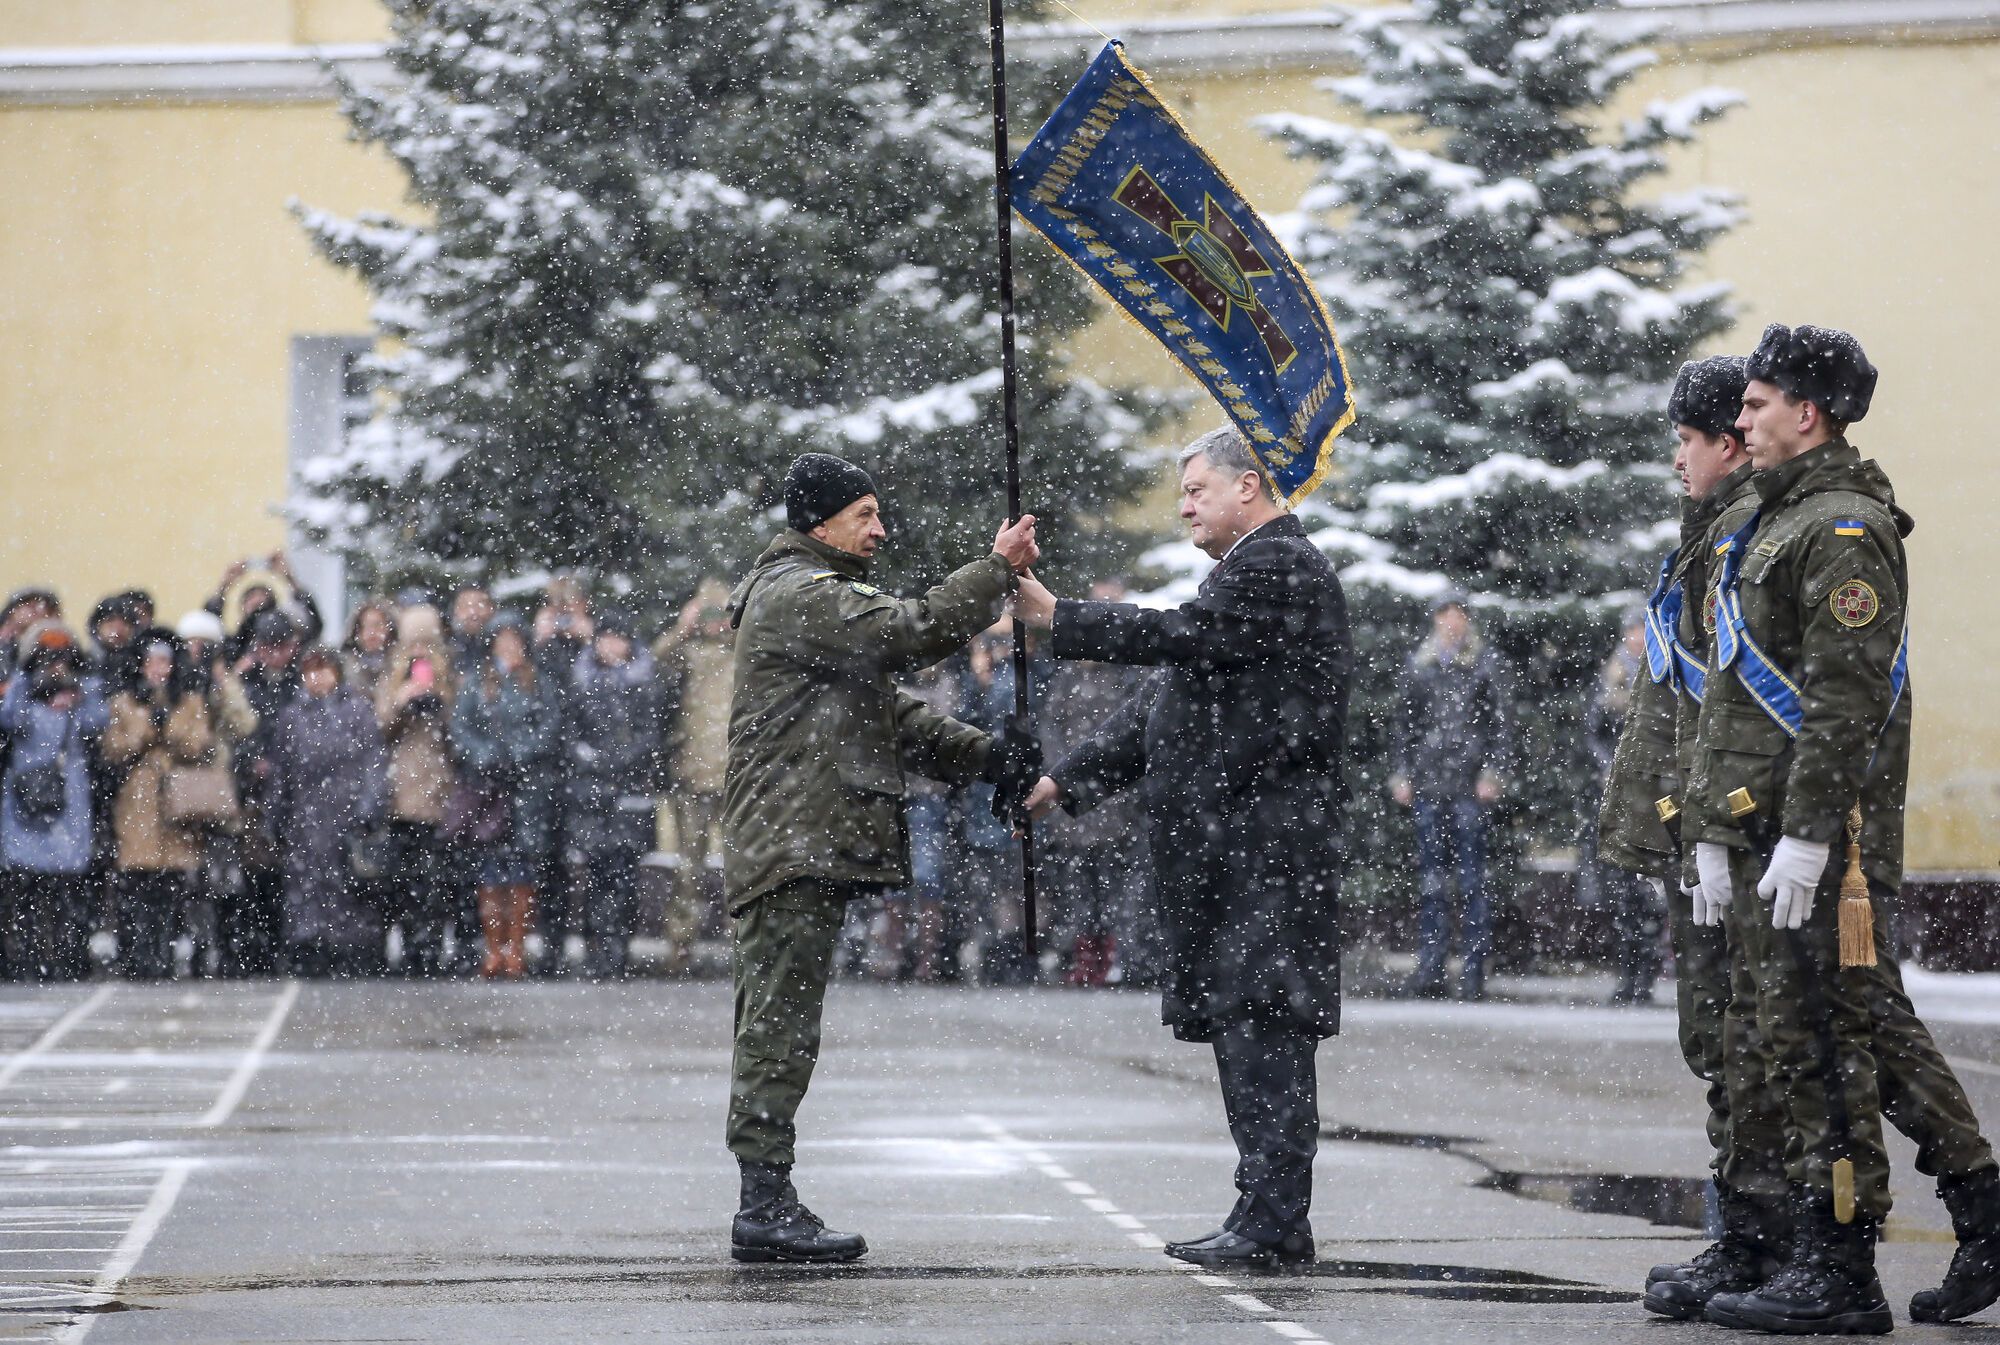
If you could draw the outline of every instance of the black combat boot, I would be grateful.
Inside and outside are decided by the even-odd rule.
[[[1848,1225],[1835,1220],[1830,1197],[1823,1194],[1807,1203],[1792,1260],[1761,1288],[1749,1293],[1720,1296],[1709,1303],[1708,1320],[1721,1325],[1781,1334],[1816,1335],[1885,1334],[1893,1330],[1893,1319],[1875,1269],[1875,1247],[1880,1227],[1874,1219],[1858,1216]]]
[[[858,1234],[831,1232],[799,1199],[791,1183],[789,1166],[758,1164],[739,1160],[742,1180],[740,1206],[732,1225],[732,1258],[744,1262],[849,1262],[866,1253],[866,1241]]]
[[[1764,1283],[1781,1268],[1790,1239],[1790,1215],[1784,1202],[1725,1192],[1721,1199],[1722,1237],[1687,1263],[1657,1265],[1650,1270],[1643,1306],[1650,1312],[1682,1320],[1700,1319],[1710,1299],[1718,1293],[1743,1293]]]
[[[2000,1299],[2000,1174],[1990,1168],[1978,1174],[1940,1182],[1940,1193],[1952,1217],[1959,1245],[1941,1287],[1918,1292],[1910,1302],[1910,1315],[1916,1322],[1952,1322],[1978,1312]]]

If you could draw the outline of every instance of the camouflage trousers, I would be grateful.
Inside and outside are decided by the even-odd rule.
[[[808,880],[790,883],[751,902],[733,921],[734,1042],[730,1102],[726,1132],[728,1148],[742,1161],[788,1166],[794,1161],[795,1116],[807,1090],[819,1055],[824,998],[851,888],[844,885]]]
[[[1844,1158],[1853,1163],[1856,1216],[1880,1220],[1891,1208],[1888,1162],[1882,1136],[1884,1117],[1918,1146],[1917,1170],[1934,1179],[1966,1176],[1995,1164],[1963,1088],[1910,1003],[1902,984],[1894,940],[1896,894],[1872,889],[1877,965],[1842,969],[1838,956],[1838,885],[1843,862],[1837,846],[1807,922],[1797,931],[1772,929],[1769,902],[1755,892],[1764,861],[1748,850],[1731,852],[1733,896],[1727,925],[1732,945],[1732,996],[1723,1031],[1730,1102],[1753,1110],[1757,1096],[1775,1097],[1781,1114],[1782,1141],[1746,1112],[1731,1115],[1729,1172],[1743,1190],[1756,1191],[1769,1183],[1774,1146],[1780,1143],[1784,1179],[1819,1194],[1832,1189],[1834,1163]]]

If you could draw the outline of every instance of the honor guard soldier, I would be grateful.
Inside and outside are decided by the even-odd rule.
[[[1702,920],[1690,860],[1680,842],[1682,791],[1695,752],[1710,640],[1707,563],[1717,542],[1744,524],[1757,508],[1751,466],[1736,422],[1747,377],[1744,358],[1714,357],[1682,366],[1669,400],[1668,417],[1676,436],[1674,465],[1685,492],[1679,544],[1663,558],[1646,610],[1646,669],[1614,758],[1600,818],[1600,857],[1673,888],[1668,905],[1675,964],[1680,1047],[1690,1070],[1707,1083],[1707,1125],[1723,1227],[1723,1238],[1689,1262],[1654,1266],[1648,1277],[1645,1307],[1669,1317],[1699,1318],[1716,1290],[1753,1288],[1777,1269],[1790,1233],[1779,1112],[1766,1087],[1732,1102],[1725,1052],[1725,1012],[1731,1001],[1731,968],[1723,930]],[[1734,1072],[1739,1087],[1764,1080],[1762,1067]],[[1738,1037],[1736,1051],[1755,1055],[1756,1041]],[[1731,1142],[1738,1125],[1744,1129],[1742,1144]]]
[[[1702,908],[1727,913],[1728,933],[1753,993],[1773,1088],[1783,1107],[1794,1232],[1787,1262],[1756,1290],[1714,1294],[1705,1315],[1717,1324],[1792,1334],[1887,1333],[1893,1324],[1874,1266],[1874,1248],[1890,1202],[1882,1123],[1885,1102],[1919,1131],[1919,1170],[1937,1176],[1961,1243],[1943,1287],[1916,1295],[1910,1311],[1921,1320],[1966,1316],[2000,1297],[2000,1177],[1962,1090],[1904,994],[1896,967],[1892,912],[1900,887],[1911,708],[1906,657],[1907,568],[1902,541],[1911,528],[1882,470],[1847,443],[1844,429],[1867,413],[1877,374],[1851,336],[1833,329],[1770,327],[1750,359],[1740,427],[1754,467],[1759,512],[1715,547],[1710,560],[1716,628],[1682,822],[1694,839]]]
[[[1017,804],[1040,773],[1035,741],[1014,723],[998,738],[930,710],[894,681],[953,653],[993,622],[1015,576],[1038,557],[1032,515],[999,530],[991,554],[958,570],[918,599],[900,599],[867,583],[868,564],[885,535],[874,484],[862,469],[830,455],[808,454],[795,461],[784,486],[787,527],[732,593],[734,684],[723,810],[725,897],[733,925],[734,1045],[727,1139],[741,1171],[741,1203],[732,1228],[732,1256],[739,1261],[852,1261],[867,1250],[860,1235],[832,1232],[799,1200],[790,1180],[797,1113],[817,1060],[824,995],[848,899],[909,882],[908,835],[903,806],[905,769],[952,783],[994,782],[1005,805]]]

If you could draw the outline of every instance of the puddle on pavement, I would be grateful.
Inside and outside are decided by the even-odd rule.
[[[1488,1169],[1488,1174],[1475,1183],[1476,1187],[1566,1206],[1579,1212],[1642,1218],[1657,1226],[1702,1230],[1706,1224],[1706,1180],[1692,1178],[1618,1174],[1527,1173],[1498,1170],[1465,1147],[1481,1142],[1475,1138],[1431,1133],[1371,1129],[1349,1126],[1323,1127],[1322,1139],[1447,1152]]]
[[[1641,1295],[1533,1272],[1443,1263],[1413,1263],[1382,1261],[1323,1260],[1299,1272],[1258,1281],[1260,1292],[1270,1285],[1274,1296],[1282,1298],[1290,1280],[1359,1280],[1365,1282],[1332,1290],[1343,1293],[1389,1294],[1453,1301],[1517,1304],[1606,1304],[1638,1301]],[[1311,1292],[1323,1292],[1332,1287],[1313,1284]]]
[[[1333,1141],[1441,1151],[1453,1151],[1464,1145],[1479,1143],[1478,1138],[1418,1132],[1408,1132],[1345,1126],[1322,1127],[1321,1138]]]
[[[1525,1173],[1496,1171],[1475,1184],[1479,1187],[1561,1205],[1581,1212],[1643,1218],[1655,1225],[1700,1230],[1705,1226],[1706,1202],[1705,1181],[1695,1178],[1601,1174]]]

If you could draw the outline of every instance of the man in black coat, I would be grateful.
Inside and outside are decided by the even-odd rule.
[[[1240,436],[1225,428],[1201,437],[1182,456],[1181,507],[1195,545],[1219,561],[1191,603],[1161,612],[1122,604],[1058,600],[1030,576],[1022,578],[1016,612],[1030,625],[1051,628],[1055,656],[1167,668],[1041,779],[1027,804],[1038,815],[1059,804],[1074,813],[1139,783],[1148,820],[1167,966],[1163,1018],[1179,1039],[1212,1044],[1238,1161],[1235,1180],[1242,1197],[1218,1231],[1190,1242],[1170,1244],[1168,1254],[1199,1264],[1263,1268],[1308,1262],[1314,1257],[1308,1214],[1318,1124],[1314,1054],[1318,1040],[1338,1033],[1340,948],[1336,904],[1341,859],[1337,812],[1351,654],[1344,598],[1334,570],[1280,505]]]

